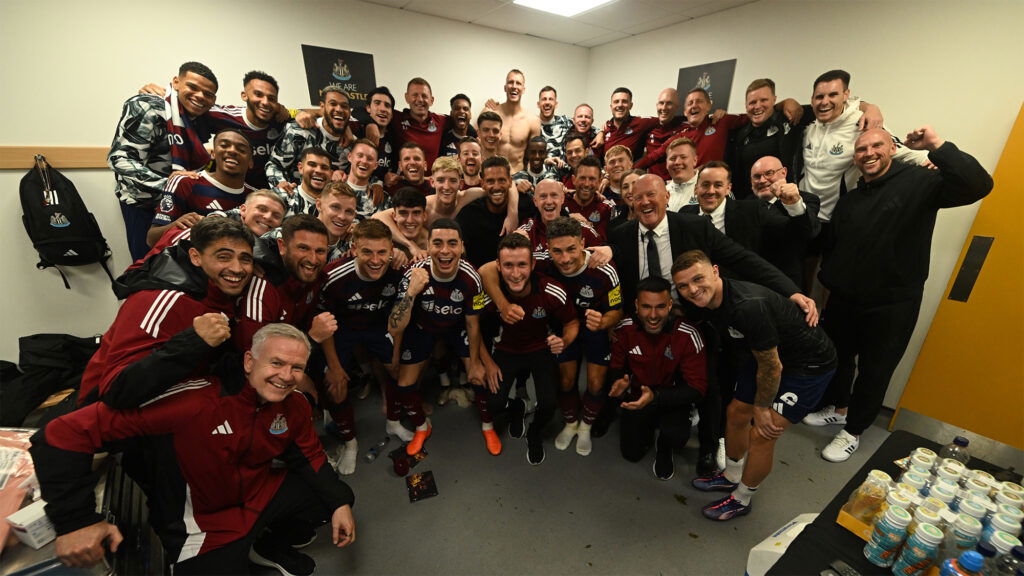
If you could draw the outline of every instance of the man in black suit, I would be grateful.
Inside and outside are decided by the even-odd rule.
[[[667,212],[668,192],[665,183],[660,177],[648,174],[640,177],[633,185],[633,198],[637,219],[627,222],[611,231],[609,235],[610,246],[593,248],[592,265],[602,265],[614,257],[621,281],[625,314],[633,314],[638,280],[654,273],[666,279],[671,279],[670,271],[674,259],[687,250],[700,249],[709,255],[711,259],[737,277],[763,285],[795,301],[805,313],[808,324],[817,325],[817,311],[813,301],[800,293],[792,281],[758,255],[730,239],[715,228],[709,220],[692,215]],[[720,434],[720,421],[701,425],[699,436],[702,450],[697,472],[713,470],[715,452]],[[720,411],[718,397],[710,391],[701,412],[701,421],[710,420]]]
[[[763,209],[788,216],[788,224],[784,227],[767,227],[762,231],[760,255],[783,272],[799,286],[803,281],[803,262],[808,243],[820,233],[822,227],[818,218],[821,199],[816,195],[799,191],[796,185],[787,181],[787,171],[780,159],[773,156],[764,156],[755,162],[751,169],[750,181]],[[808,293],[811,287],[803,286]]]

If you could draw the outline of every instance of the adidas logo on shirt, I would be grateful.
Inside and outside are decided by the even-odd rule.
[[[631,349],[630,348],[629,354],[634,355],[642,356],[643,355],[641,349],[638,347],[640,346],[636,346]]]
[[[226,419],[222,424],[216,427],[211,433],[211,435],[229,435],[234,433],[228,421]]]
[[[63,256],[78,256],[79,254],[72,249],[68,249],[64,254],[63,252]]]
[[[212,210],[223,210],[222,206],[221,206],[217,200],[213,200],[213,201],[209,203],[206,207],[207,209]]]
[[[349,300],[350,302],[353,301],[361,300],[362,296],[357,292],[351,296]]]

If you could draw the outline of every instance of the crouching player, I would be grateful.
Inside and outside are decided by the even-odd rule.
[[[721,278],[717,267],[699,249],[680,254],[672,268],[673,282],[681,297],[696,306],[713,311],[712,320],[728,327],[729,333],[741,334],[755,359],[738,376],[734,398],[728,407],[726,433],[726,466],[724,471],[695,479],[692,484],[700,490],[731,492],[728,496],[703,507],[703,515],[714,520],[724,520],[749,513],[753,496],[772,468],[775,442],[792,423],[800,422],[818,403],[835,371],[836,351],[821,327],[809,327],[805,321],[805,314],[797,305],[769,289],[753,283]]]

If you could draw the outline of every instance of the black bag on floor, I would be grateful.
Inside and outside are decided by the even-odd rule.
[[[92,213],[88,210],[73,183],[61,173],[50,166],[42,155],[35,155],[36,166],[23,177],[20,184],[20,198],[22,206],[24,226],[40,258],[37,268],[41,270],[50,267],[55,267],[61,275],[66,288],[71,289],[67,279],[59,265],[78,266],[99,262],[113,283],[113,278],[106,262],[112,253]]]
[[[83,338],[62,334],[38,334],[19,338],[19,365],[22,371],[21,375],[0,384],[0,426],[17,427],[22,425],[27,415],[54,393],[70,388],[79,389],[82,375],[89,360],[99,347],[99,337]]]

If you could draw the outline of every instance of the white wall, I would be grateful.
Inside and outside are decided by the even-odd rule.
[[[964,2],[943,0],[859,1],[854,2],[779,0],[766,0],[591,49],[588,99],[602,111],[596,116],[605,121],[611,89],[624,84],[634,92],[634,114],[653,115],[658,91],[676,85],[678,68],[736,58],[737,62],[729,112],[742,113],[745,88],[754,78],[769,77],[776,81],[778,94],[807,103],[815,76],[829,69],[843,68],[852,74],[851,92],[881,106],[888,127],[900,136],[923,124],[932,124],[941,135],[975,156],[992,173],[1024,98],[1024,77],[1020,73],[1019,23],[1024,22],[1024,2],[1013,0]],[[918,325],[906,354],[891,383],[885,404],[895,406],[917,357],[977,210],[976,206],[941,211],[934,236],[930,276]]]
[[[505,71],[514,66],[526,71],[529,107],[538,88],[548,83],[558,87],[562,114],[584,99],[597,107],[598,122],[606,119],[610,90],[623,83],[634,90],[637,114],[653,115],[656,95],[663,87],[675,85],[678,68],[717,60],[738,59],[731,111],[742,111],[743,90],[749,80],[766,75],[776,80],[780,94],[807,101],[814,76],[827,69],[844,68],[853,74],[852,92],[880,105],[890,128],[899,133],[929,122],[993,171],[1024,94],[1024,78],[1019,73],[1018,24],[1024,20],[1024,1],[983,0],[966,4],[951,0],[856,1],[766,0],[589,50],[349,0],[273,2],[207,2],[180,0],[159,9],[142,8],[138,2],[43,0],[6,0],[0,4],[0,63],[5,89],[0,91],[0,110],[6,111],[0,145],[108,145],[123,101],[145,82],[166,82],[183,60],[202,60],[219,75],[222,102],[237,102],[240,78],[248,69],[263,68],[281,82],[281,101],[292,106],[307,102],[300,43],[374,53],[378,81],[400,95],[408,78],[421,74],[432,83],[439,111],[447,111],[447,97],[461,90],[473,98],[475,113],[487,97],[499,98]],[[20,225],[16,187],[22,171],[0,171],[0,211],[9,219],[0,229],[5,275],[0,281],[0,316],[8,327],[0,338],[0,359],[16,359],[17,336],[46,331],[92,334],[106,329],[117,308],[98,269],[72,269],[73,291],[66,291],[55,273],[34,270],[35,256]],[[969,207],[941,213],[933,247],[932,269],[918,330],[894,379],[887,402],[891,406],[902,390],[977,209]],[[108,171],[71,171],[70,175],[97,216],[114,250],[117,270],[128,264],[122,226]],[[164,24],[176,15],[185,15],[178,24]]]
[[[435,110],[446,114],[450,96],[461,91],[472,97],[476,114],[489,96],[501,100],[505,72],[515,66],[525,71],[527,82],[526,108],[534,111],[536,90],[548,83],[557,87],[564,102],[581,101],[586,89],[587,49],[349,0],[211,2],[179,0],[161,5],[119,1],[7,0],[0,2],[0,60],[4,89],[0,91],[0,110],[5,110],[0,145],[70,145],[109,146],[123,101],[146,82],[166,83],[186,59],[204,62],[219,76],[221,102],[238,103],[242,74],[256,67],[274,75],[281,85],[280,100],[291,107],[309,104],[300,44],[373,53],[378,84],[388,85],[404,107],[401,96],[408,79],[421,75],[431,82],[436,99]],[[35,271],[36,256],[21,226],[17,187],[23,171],[0,171],[0,214],[8,215],[0,229],[4,275],[0,280],[0,315],[6,327],[0,337],[0,359],[17,360],[17,337],[40,332],[62,332],[83,335],[104,332],[118,308],[99,267],[69,268],[73,290],[67,291],[54,271]],[[121,218],[113,192],[113,180],[107,170],[67,171],[96,216],[115,253],[114,268],[121,270],[129,263]]]

